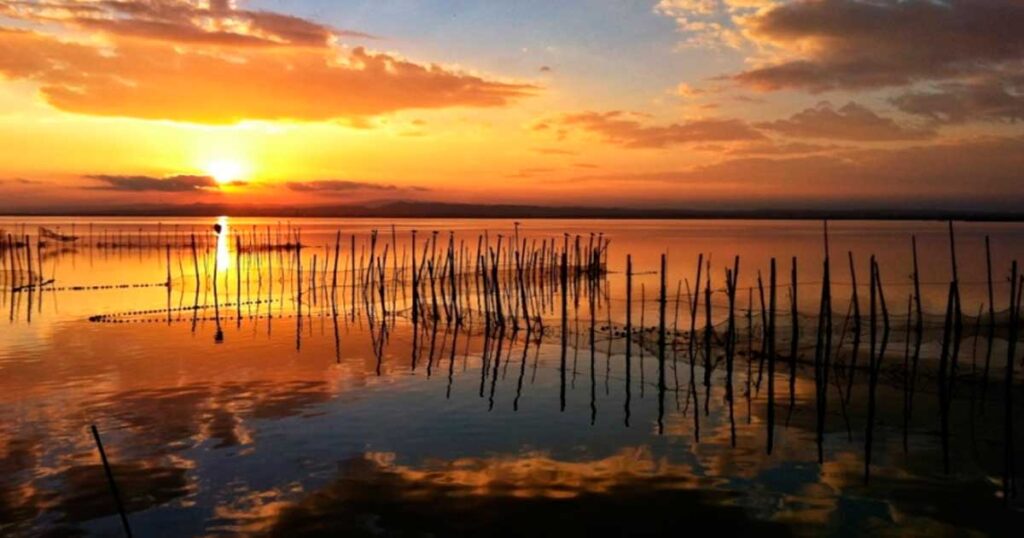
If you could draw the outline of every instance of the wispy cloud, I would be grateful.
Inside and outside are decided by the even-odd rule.
[[[533,129],[537,131],[554,131],[561,137],[567,136],[570,131],[578,130],[597,135],[606,142],[629,148],[662,148],[670,146],[697,142],[753,140],[764,138],[762,134],[742,120],[732,119],[701,119],[669,124],[650,124],[646,116],[619,111],[608,112],[587,112],[566,114],[534,124]]]
[[[739,21],[764,7],[772,5],[776,0],[661,0],[654,6],[654,12],[673,19],[679,32],[686,36],[679,45],[684,48],[725,49],[739,49],[747,43]]]
[[[530,178],[551,173],[557,169],[546,167],[531,167],[529,168],[523,168],[514,173],[506,174],[505,177],[512,178]]]
[[[156,1],[130,0],[86,2],[63,0],[45,0],[36,2],[13,1],[0,5],[0,15],[13,19],[37,23],[60,24],[113,36],[188,44],[200,44],[233,47],[327,47],[332,37],[374,39],[370,34],[337,28],[293,16],[266,11],[241,9],[226,1],[214,1],[204,4],[182,0],[168,0]]]
[[[729,155],[745,156],[762,155],[793,155],[819,153],[832,150],[841,149],[834,145],[799,142],[761,141],[751,143],[729,148],[714,148],[711,150],[722,152]]]
[[[93,190],[103,190],[127,192],[159,192],[170,193],[191,192],[218,187],[218,183],[211,176],[195,175],[177,175],[165,177],[160,177],[137,175],[87,175],[86,178],[97,181],[98,185],[84,187]]]
[[[415,186],[400,186],[393,184],[350,180],[331,179],[325,180],[304,181],[300,182],[293,181],[285,184],[286,188],[295,192],[334,195],[350,194],[360,192],[426,192],[431,189]]]
[[[787,200],[800,198],[841,199],[845,197],[878,198],[879,193],[908,199],[925,196],[950,200],[962,197],[987,197],[991,201],[1024,200],[1019,188],[1019,170],[1024,169],[1024,137],[982,137],[925,144],[893,149],[847,149],[803,155],[742,156],[685,169],[650,172],[627,172],[577,176],[566,181],[581,183],[619,182],[661,184],[690,187],[720,194],[724,188],[743,192],[748,199]]]
[[[533,151],[540,154],[549,155],[576,155],[579,153],[576,151],[558,148],[540,147],[538,148],[534,148]]]

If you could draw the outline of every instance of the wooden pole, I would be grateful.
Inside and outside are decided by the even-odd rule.
[[[193,232],[190,236],[190,240],[191,250],[194,266],[195,282],[197,292],[200,287],[200,280],[198,260],[197,252],[196,239],[195,235]]]
[[[91,424],[91,431],[98,448],[109,486],[117,508],[125,535],[129,538],[132,538],[132,533],[116,482],[102,443],[97,427]]]
[[[628,428],[630,417],[631,383],[632,321],[632,264],[631,255],[627,255],[626,268],[626,312],[625,335],[626,340],[625,351],[626,395],[625,408],[625,424]]]
[[[799,325],[798,296],[798,273],[797,258],[792,256],[791,283],[791,334],[790,357],[790,377],[789,381],[790,403],[790,411],[795,405],[796,362],[799,349],[799,338],[800,334]]]
[[[665,323],[666,301],[666,256],[662,253],[660,267],[659,304],[658,348],[659,352],[658,358],[659,362],[659,378],[658,382],[659,394],[658,433],[662,434],[664,430],[663,419],[664,409],[665,377],[665,350],[666,342]]]
[[[1011,497],[1015,492],[1015,484],[1013,410],[1013,385],[1014,367],[1019,320],[1018,277],[1018,270],[1017,261],[1013,260],[1011,268],[1011,278],[1009,308],[1009,333],[1004,385],[1005,389],[1004,434],[1004,456],[1003,495],[1004,504],[1009,506]]]
[[[769,315],[767,325],[767,346],[768,376],[767,442],[766,453],[771,455],[774,443],[775,404],[774,399],[775,350],[775,336],[776,296],[776,259],[771,257],[770,264],[769,287]]]

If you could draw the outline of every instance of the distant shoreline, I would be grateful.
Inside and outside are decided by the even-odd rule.
[[[155,217],[216,217],[225,215],[238,218],[297,218],[404,219],[445,218],[452,219],[552,219],[575,220],[597,219],[606,220],[748,220],[927,221],[1024,222],[1024,212],[881,208],[877,209],[726,209],[718,210],[654,209],[560,206],[461,204],[422,202],[392,202],[373,205],[354,205],[287,207],[262,207],[200,204],[180,206],[157,205],[84,209],[80,208],[57,208],[0,212],[2,217]]]

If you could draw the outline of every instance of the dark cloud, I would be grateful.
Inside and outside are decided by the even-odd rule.
[[[402,191],[425,192],[430,190],[423,187],[405,187],[389,184],[363,181],[345,180],[317,180],[302,182],[289,182],[285,184],[288,189],[296,192],[330,194],[346,194],[358,192],[395,192]]]
[[[924,139],[935,135],[934,131],[927,128],[916,128],[902,126],[891,119],[880,116],[864,106],[851,102],[838,109],[827,102],[822,102],[816,106],[800,112],[787,119],[776,120],[757,124],[759,128],[779,133],[786,136],[802,138],[820,138],[855,141],[886,141]]]
[[[701,119],[665,125],[652,125],[645,123],[647,116],[617,111],[609,112],[587,112],[563,115],[548,121],[543,121],[533,126],[534,131],[553,129],[563,138],[570,130],[580,130],[594,134],[607,142],[629,148],[659,148],[696,142],[752,140],[761,139],[763,135],[743,121],[734,119]]]
[[[892,99],[892,103],[903,112],[921,116],[941,123],[962,123],[972,121],[990,121],[1013,122],[1024,120],[1024,77],[1019,77],[1015,80],[996,77],[987,77],[979,80],[941,84],[930,91],[918,91],[904,93]]]
[[[176,175],[162,178],[158,177],[135,175],[87,175],[86,178],[98,181],[100,185],[85,188],[96,190],[106,190],[128,192],[190,192],[217,187],[218,183],[211,176],[193,175]]]
[[[1024,3],[1017,0],[809,0],[783,4],[743,20],[746,34],[763,44],[772,44],[788,51],[804,51],[799,57],[746,71],[732,77],[738,82],[764,90],[799,88],[815,91],[867,88],[902,85],[921,80],[950,78],[985,72],[1002,65],[1019,66],[1020,58],[1024,56]]]

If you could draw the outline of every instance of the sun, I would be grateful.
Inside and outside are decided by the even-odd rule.
[[[241,178],[245,171],[244,166],[238,161],[227,159],[220,159],[209,162],[205,168],[206,173],[214,179],[219,184],[228,184]]]

